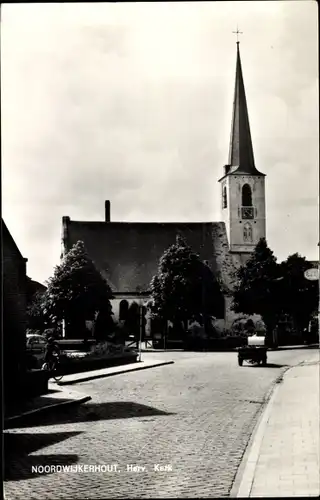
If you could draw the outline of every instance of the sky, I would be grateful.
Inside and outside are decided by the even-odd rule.
[[[290,1],[145,3],[100,3],[1,4],[2,215],[23,256],[28,258],[27,271],[30,278],[43,282],[51,276],[60,258],[62,217],[67,216],[74,220],[104,220],[104,200],[111,199],[111,219],[121,221],[222,221],[219,179],[228,160],[236,59],[236,36],[232,33],[239,27],[240,48],[256,167],[266,175],[267,243],[280,262],[296,251],[311,260],[318,260],[319,222],[319,174],[318,17],[316,2],[307,0]]]

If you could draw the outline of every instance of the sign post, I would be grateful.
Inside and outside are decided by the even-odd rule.
[[[319,265],[318,268],[310,268],[304,272],[304,277],[309,280],[312,281],[319,281],[319,293],[320,291],[320,285],[319,276],[320,274],[319,269]],[[319,345],[319,349],[320,347],[320,292],[319,294],[318,313],[318,329]]]

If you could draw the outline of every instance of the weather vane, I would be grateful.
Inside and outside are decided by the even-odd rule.
[[[232,32],[233,33],[237,35],[237,44],[239,44],[239,37],[238,39],[239,34],[243,34],[243,32],[239,31],[238,27],[237,25],[237,30]]]

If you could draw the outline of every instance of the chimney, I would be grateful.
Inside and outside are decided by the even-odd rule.
[[[105,222],[110,222],[110,202],[111,201],[107,200],[105,202]]]
[[[69,225],[71,220],[69,216],[63,216],[62,219],[62,229],[61,248],[61,253],[60,258],[61,260],[68,251],[69,235]]]

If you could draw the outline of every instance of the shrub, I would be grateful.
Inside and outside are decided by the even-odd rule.
[[[94,346],[89,354],[91,356],[102,356],[106,354],[113,354],[117,353],[117,354],[125,352],[132,352],[133,350],[132,348],[124,346],[123,344],[118,344],[107,342],[102,342]]]
[[[66,355],[68,359],[77,360],[96,358],[105,357],[109,357],[115,354],[120,354],[128,352],[134,352],[134,349],[129,348],[124,346],[120,344],[115,344],[108,342],[104,341],[94,345],[89,352],[83,353],[85,352],[73,352]]]
[[[91,350],[88,354],[90,356],[101,356],[110,352],[110,349],[109,342],[101,342],[94,345]]]
[[[245,338],[254,333],[263,334],[265,333],[266,329],[265,325],[263,321],[260,316],[256,315],[248,316],[250,315],[242,315],[235,319],[229,331],[229,336],[236,336],[245,337]]]
[[[114,323],[114,337],[112,338],[113,342],[121,344],[124,344],[129,334],[128,330],[127,325],[121,322],[115,320]]]
[[[60,337],[60,333],[58,329],[59,328],[47,328],[43,333],[43,335],[47,338],[52,337],[56,339]]]
[[[43,335],[43,333],[39,330],[28,328],[26,331],[26,335]]]
[[[265,335],[266,333],[266,326],[263,321],[264,320],[258,320],[255,325],[255,329],[257,333],[257,334],[261,334]]]
[[[27,353],[26,356],[26,366],[27,370],[30,370],[38,368],[39,364],[39,362],[37,358],[33,355],[31,353]]]
[[[88,357],[90,353],[86,352],[79,352],[75,351],[77,352],[73,352],[65,353],[63,355],[63,359],[62,359],[60,354],[60,363],[63,362],[63,363],[67,362],[71,360],[80,360],[84,359]]]
[[[229,331],[225,328],[225,324],[224,320],[215,320],[213,323],[213,333],[212,337],[218,338],[222,338],[226,336],[228,332]]]

